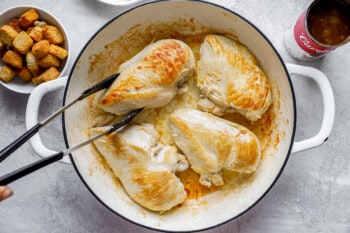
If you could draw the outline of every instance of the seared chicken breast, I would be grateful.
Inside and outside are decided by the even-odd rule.
[[[159,136],[152,124],[145,123],[141,125],[136,125],[126,126],[123,130],[101,138],[95,141],[94,143],[98,150],[104,157],[115,175],[119,178],[126,192],[130,198],[140,205],[148,209],[161,212],[166,211],[183,202],[187,196],[183,185],[174,173],[180,171],[187,169],[188,163],[184,155],[178,154],[176,147],[163,145],[159,142]],[[106,130],[106,127],[97,127],[90,130],[91,137]]]
[[[195,62],[194,55],[190,47],[180,40],[170,39],[162,39],[146,47],[140,52],[132,58],[121,65],[119,69],[120,75],[108,89],[98,98],[97,103],[99,107],[108,112],[119,115],[124,114],[136,109],[144,107],[147,108],[155,108],[164,106],[170,102],[176,94],[179,88],[187,78],[195,72]]]
[[[248,120],[255,121],[261,118],[271,104],[271,91],[267,77],[259,67],[255,57],[246,47],[234,40],[224,36],[218,35],[210,34],[206,36],[200,48],[200,58],[197,65],[197,84],[201,91],[207,99],[199,100],[199,105],[201,109],[220,116],[225,112],[235,110],[245,116]]]
[[[252,173],[257,169],[261,156],[260,143],[256,135],[246,128],[242,126],[204,112],[197,110],[184,108],[180,108],[170,115],[172,136],[174,137],[176,145],[180,148],[187,158],[192,169],[201,175],[200,179],[200,183],[209,187],[213,184],[217,186],[224,184],[221,175],[222,168],[223,169],[244,173]]]

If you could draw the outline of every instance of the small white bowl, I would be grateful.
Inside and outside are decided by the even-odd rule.
[[[68,51],[68,56],[61,63],[59,68],[60,74],[60,78],[64,74],[67,67],[69,63],[70,56],[70,52],[69,45],[70,44],[68,35],[66,31],[60,21],[52,14],[45,10],[34,6],[27,5],[17,6],[6,10],[0,13],[0,26],[7,24],[14,18],[19,18],[22,14],[31,9],[35,9],[40,15],[40,20],[45,21],[50,25],[55,26],[59,28],[64,38],[64,44],[61,46]],[[8,89],[18,93],[25,94],[30,94],[35,87],[35,86],[32,82],[26,83],[21,80],[16,76],[14,79],[7,83],[0,80],[0,84]],[[1,68],[4,64],[0,58],[0,66]]]

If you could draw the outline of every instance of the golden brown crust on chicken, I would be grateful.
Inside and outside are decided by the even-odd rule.
[[[267,110],[271,103],[271,92],[268,80],[264,72],[260,69],[256,60],[252,53],[244,46],[236,41],[223,36],[210,34],[206,36],[200,50],[200,59],[198,63],[198,75],[197,80],[198,86],[206,97],[224,110],[234,109],[241,113],[248,119],[254,121],[259,119]]]
[[[187,196],[183,185],[174,172],[186,169],[188,165],[183,155],[178,154],[176,148],[159,143],[159,136],[152,124],[143,124],[141,125],[131,125],[116,133],[104,137],[94,142],[97,148],[104,157],[114,173],[120,180],[130,198],[142,206],[151,210],[163,212],[168,210],[183,202]],[[91,129],[91,136],[92,136],[107,129],[103,127]],[[179,163],[185,163],[186,166],[179,166]]]
[[[101,97],[98,101],[99,106],[106,111],[116,114],[123,114],[135,109],[143,107],[149,108],[160,107],[165,105],[170,102],[177,92],[178,86],[185,81],[186,78],[194,72],[195,66],[194,56],[191,50],[186,44],[181,41],[172,39],[167,39],[158,41],[148,46],[131,59],[120,66],[120,76],[112,85]]]
[[[201,184],[209,186],[212,184],[221,185],[224,183],[220,179],[220,173],[222,169],[246,173],[250,173],[256,170],[259,163],[261,154],[260,147],[260,143],[258,139],[253,133],[243,126],[225,120],[208,113],[202,112],[198,110],[182,108],[177,110],[170,116],[172,133],[176,144],[182,151],[188,159],[192,169],[203,176],[211,176],[212,180],[209,179]]]

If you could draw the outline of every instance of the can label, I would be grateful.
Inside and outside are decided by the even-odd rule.
[[[335,49],[335,47],[325,47],[318,43],[315,43],[308,32],[305,24],[307,11],[305,10],[300,16],[296,22],[295,26],[294,27],[294,38],[299,47],[306,52],[317,56],[321,56]]]
[[[350,0],[343,1],[323,0],[314,0],[312,4],[299,16],[295,24],[286,32],[284,40],[286,48],[291,56],[297,59],[311,61],[323,56],[350,41],[350,40],[346,38],[350,38]]]
[[[310,53],[302,49],[300,45],[297,43],[297,39],[295,38],[294,27],[292,27],[286,32],[284,40],[285,46],[288,52],[293,58],[306,61],[311,61],[316,59],[327,53],[316,54],[318,53]]]

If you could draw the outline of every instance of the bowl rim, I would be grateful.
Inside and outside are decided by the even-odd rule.
[[[128,6],[136,4],[143,1],[144,0],[96,0],[105,4],[107,4],[113,6]]]
[[[242,216],[258,204],[274,186],[277,182],[284,170],[291,154],[293,144],[295,136],[297,116],[296,113],[296,101],[295,94],[290,75],[287,69],[286,65],[278,51],[264,33],[248,19],[235,11],[219,4],[202,0],[192,0],[188,2],[192,2],[210,5],[221,9],[227,11],[227,12],[236,16],[242,20],[254,29],[261,35],[271,48],[280,62],[287,78],[286,82],[288,82],[290,88],[293,106],[293,116],[294,120],[291,134],[290,143],[284,160],[279,171],[270,184],[266,189],[266,191],[261,195],[247,208],[233,217],[226,220],[210,226],[191,230],[167,230],[145,225],[134,220],[126,217],[116,211],[106,204],[95,192],[89,185],[79,170],[78,165],[75,161],[72,154],[68,154],[73,166],[79,177],[85,186],[98,201],[109,210],[121,218],[137,226],[150,230],[161,232],[199,232],[216,228],[232,221]],[[69,75],[68,76],[67,84],[64,91],[63,101],[63,105],[66,103],[70,81],[73,75],[75,69],[78,65],[83,54],[91,42],[108,26],[116,20],[126,14],[139,8],[149,5],[167,2],[187,2],[184,0],[155,0],[155,1],[143,3],[133,7],[115,16],[99,28],[86,43],[76,58]],[[69,145],[65,113],[62,113],[62,122],[64,141],[68,149]]]
[[[62,22],[53,14],[49,11],[43,8],[31,5],[17,5],[19,6],[14,6],[6,9],[0,12],[0,19],[4,15],[9,13],[13,11],[18,11],[23,10],[22,14],[30,9],[34,9],[38,11],[40,17],[44,14],[49,16],[52,18],[45,18],[39,18],[48,21],[53,21],[53,25],[58,27],[62,33],[65,39],[63,47],[68,51],[68,55],[64,61],[64,66],[59,68],[60,70],[60,74],[58,78],[60,78],[64,76],[69,65],[71,57],[70,44],[70,40],[67,32]],[[0,85],[16,93],[23,94],[30,94],[36,86],[32,83],[25,83],[17,78],[7,83],[0,80]],[[0,60],[0,67],[4,66],[4,61]]]

